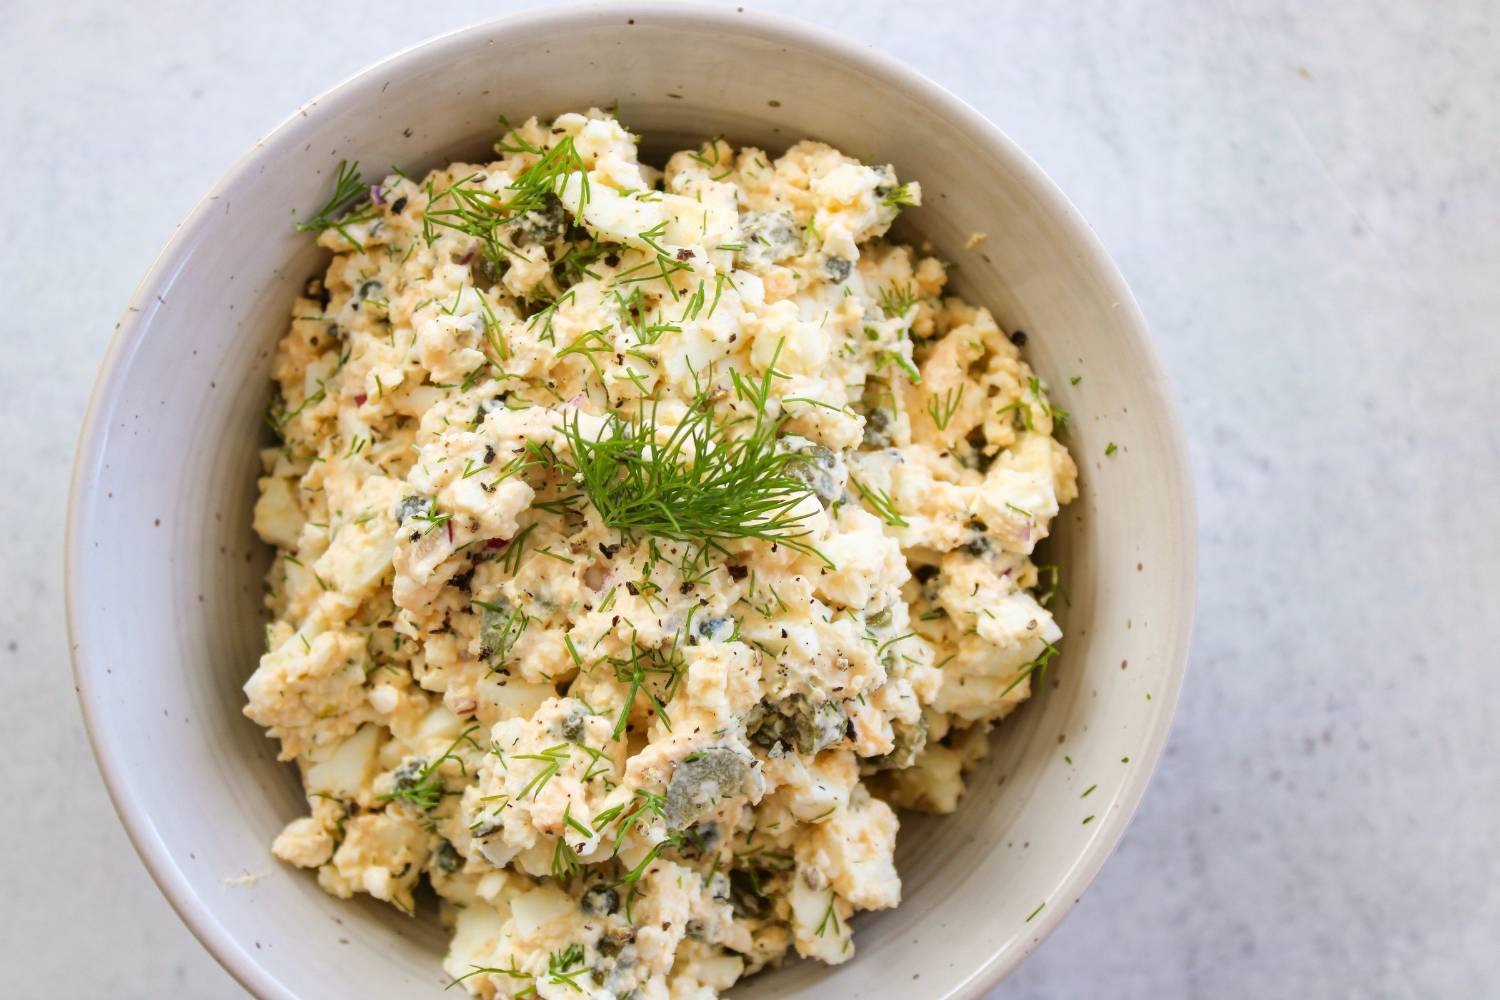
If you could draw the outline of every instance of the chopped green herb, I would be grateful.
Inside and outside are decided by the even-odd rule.
[[[887,318],[903,317],[916,304],[918,297],[914,285],[903,283],[897,283],[887,288],[883,288],[878,292],[877,303]]]
[[[929,398],[927,408],[928,413],[939,431],[945,431],[961,403],[965,387],[964,383],[955,388],[950,388],[940,397],[935,395]]]
[[[835,908],[837,897],[830,892],[830,900],[816,931],[817,936],[822,937],[830,927],[836,935],[840,932],[841,926]]]
[[[553,777],[559,772],[562,764],[569,759],[571,744],[561,743],[535,754],[511,754],[511,760],[535,760],[543,762],[543,767],[534,775],[517,795],[517,799],[524,799],[529,792],[534,800]]]
[[[866,486],[858,480],[850,477],[850,481],[863,501],[871,508],[873,512],[889,525],[897,527],[905,527],[909,524],[899,513],[891,496],[885,491]]]
[[[475,750],[481,749],[470,735],[481,727],[473,724],[462,732],[440,757],[402,774],[408,767],[398,768],[396,775],[396,783],[394,791],[377,796],[377,800],[383,802],[402,800],[426,812],[434,810],[446,792],[440,769],[444,762],[451,760],[457,763],[461,771],[466,772],[464,762],[456,753],[460,745],[466,743]]]
[[[899,208],[906,207],[916,204],[915,199],[909,184],[903,183],[887,192],[881,200],[885,206]]]
[[[1019,667],[1016,677],[1011,682],[1000,694],[1002,698],[1029,676],[1036,675],[1034,687],[1039,688],[1044,680],[1047,666],[1050,660],[1059,650],[1049,642],[1043,639],[1045,650],[1035,658]]]
[[[700,392],[677,427],[663,427],[658,418],[658,400],[640,402],[636,421],[611,417],[597,437],[583,431],[576,415],[561,428],[568,445],[568,460],[558,462],[564,472],[581,483],[587,497],[604,522],[630,540],[653,536],[708,545],[730,539],[756,538],[822,557],[803,537],[809,532],[797,507],[809,488],[788,470],[806,457],[776,449],[776,433],[781,421],[767,416],[767,405],[775,361],[758,384],[731,373],[738,394],[754,406],[753,418],[719,419],[710,395]]]
[[[589,200],[590,190],[587,170],[571,136],[565,136],[545,152],[521,139],[511,132],[522,144],[504,150],[540,156],[508,185],[509,197],[504,197],[476,183],[479,174],[468,174],[439,192],[429,179],[427,186],[429,205],[424,216],[424,238],[429,245],[435,241],[438,229],[449,229],[475,238],[491,268],[497,270],[514,251],[503,239],[502,228],[527,213],[543,211],[564,189],[572,175],[579,174],[578,214],[582,214]]]
[[[339,232],[346,240],[362,252],[364,248],[344,227],[371,220],[377,216],[373,207],[365,207],[357,213],[353,210],[369,197],[369,191],[361,177],[357,162],[340,161],[337,171],[334,190],[327,201],[309,218],[296,224],[298,230],[304,232],[320,232],[332,228]]]

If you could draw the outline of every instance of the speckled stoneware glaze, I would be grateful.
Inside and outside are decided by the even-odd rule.
[[[735,998],[976,998],[1018,964],[1067,913],[1120,838],[1164,745],[1184,670],[1194,598],[1195,522],[1181,429],[1145,325],[1121,278],[1082,219],[1034,164],[978,113],[900,64],[820,30],[727,7],[617,2],[530,13],[460,31],[390,58],[308,104],[239,161],[179,228],[134,295],[107,354],[82,434],[69,509],[68,608],[78,689],[101,769],[128,833],[165,894],[202,941],[251,992],[262,998],[357,996],[367,999],[443,997],[443,929],[367,899],[345,903],[323,894],[311,874],[276,863],[267,848],[282,825],[306,810],[296,775],[240,707],[262,643],[261,579],[269,554],[249,530],[271,357],[296,292],[327,260],[288,220],[323,199],[341,158],[419,172],[457,158],[483,157],[502,112],[515,120],[618,101],[622,120],[646,138],[647,159],[716,133],[775,151],[810,136],[921,182],[927,201],[903,222],[961,265],[954,282],[969,300],[990,306],[1004,327],[1028,331],[1027,356],[1072,418],[1067,442],[1080,465],[1081,497],[1058,519],[1045,561],[1062,563],[1070,602],[1059,610],[1066,638],[1042,693],[1004,723],[955,816],[904,818],[897,851],[906,897],[900,908],[857,918],[857,957],[836,969],[799,961],[736,987]],[[966,252],[973,231],[989,238]]]

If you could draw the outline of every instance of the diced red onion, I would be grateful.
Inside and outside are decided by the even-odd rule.
[[[382,206],[386,205],[386,201],[382,187],[379,183],[370,186],[370,197],[375,204]]]
[[[366,402],[368,398],[367,394],[364,393],[355,394],[354,401],[356,407],[362,407]]]

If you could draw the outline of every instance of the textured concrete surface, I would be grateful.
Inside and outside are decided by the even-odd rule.
[[[1496,996],[1500,878],[1493,821],[1500,784],[1500,602],[1489,579],[1500,554],[1500,116],[1500,5],[1482,0],[1089,4],[777,2],[761,5],[810,18],[901,56],[981,108],[1049,170],[1103,235],[1152,321],[1186,416],[1201,506],[1202,598],[1192,670],[1166,761],[1124,846],[1062,929],[993,996],[1000,998]],[[71,690],[61,606],[61,530],[67,467],[96,364],[128,292],[182,214],[228,163],[302,100],[392,50],[515,5],[464,0],[400,8],[350,3],[0,4],[0,117],[10,189],[0,203],[0,282],[10,306],[0,312],[0,442],[9,484],[0,500],[0,696],[7,792],[0,838],[5,994],[19,997],[226,998],[243,995],[177,922],[129,848],[102,790]]]

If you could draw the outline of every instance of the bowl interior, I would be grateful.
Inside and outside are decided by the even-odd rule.
[[[327,259],[289,225],[293,214],[320,201],[341,158],[417,172],[459,157],[482,158],[502,112],[514,119],[618,101],[623,121],[646,136],[647,158],[718,133],[777,152],[801,137],[815,137],[923,183],[927,203],[908,222],[954,262],[957,289],[1030,337],[1026,354],[1073,417],[1068,443],[1080,466],[1082,495],[1057,522],[1049,556],[1061,564],[1070,602],[1060,610],[1066,639],[1043,693],[1003,724],[955,817],[904,817],[898,851],[906,898],[900,909],[858,918],[855,961],[833,969],[802,962],[742,984],[735,997],[974,996],[1020,960],[1063,915],[1119,837],[1162,745],[1181,675],[1192,604],[1192,515],[1174,412],[1133,303],[1086,229],[1035,168],[970,111],[906,71],[810,30],[776,20],[684,5],[617,4],[532,15],[446,37],[384,63],[311,104],[241,161],[179,231],[131,303],[102,377],[78,459],[70,524],[70,613],[83,704],[112,795],[147,863],[188,923],[245,984],[263,997],[323,996],[329,983],[366,998],[442,996],[443,930],[368,900],[348,904],[323,895],[310,874],[279,865],[267,848],[283,824],[306,811],[296,777],[239,709],[262,643],[261,578],[268,556],[249,528],[271,354],[300,285]],[[988,239],[965,251],[972,232]]]

